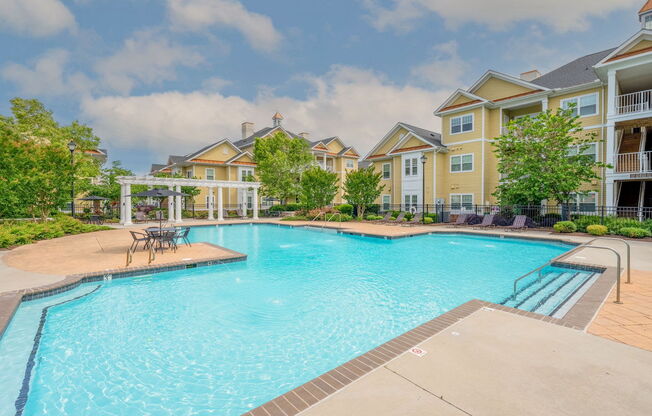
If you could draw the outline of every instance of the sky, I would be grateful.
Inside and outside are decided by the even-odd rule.
[[[113,160],[118,160],[138,174],[148,173],[151,163],[165,163],[169,154],[185,155],[222,138],[240,139],[242,121],[254,122],[257,129],[272,125],[271,116],[278,110],[285,118],[283,124],[289,131],[310,133],[311,140],[337,136],[364,155],[399,121],[440,132],[440,121],[432,113],[456,88],[467,88],[489,68],[514,75],[536,68],[543,73],[581,56],[617,46],[640,29],[636,14],[645,0],[347,0],[0,0],[0,95],[0,114],[10,114],[9,100],[15,96],[42,100],[61,124],[77,120],[92,127]]]

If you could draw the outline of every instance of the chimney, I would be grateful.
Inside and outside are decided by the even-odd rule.
[[[298,134],[300,135],[299,136],[306,140],[309,140],[310,134],[307,132],[302,132]]]
[[[520,74],[520,79],[527,82],[530,82],[540,77],[541,73],[537,70],[535,69],[530,71],[526,72]]]
[[[254,123],[250,122],[243,122],[242,125],[242,139],[245,139],[250,136],[254,133]]]

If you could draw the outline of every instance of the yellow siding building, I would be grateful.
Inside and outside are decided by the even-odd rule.
[[[422,202],[431,205],[442,204],[460,210],[469,209],[476,205],[491,205],[497,202],[493,194],[500,181],[492,143],[510,121],[517,118],[575,104],[585,131],[596,133],[596,142],[586,153],[614,166],[601,172],[604,180],[585,184],[586,194],[577,195],[575,203],[585,211],[600,205],[626,207],[652,207],[652,0],[639,11],[642,29],[618,47],[581,57],[544,75],[535,70],[516,77],[489,70],[468,89],[458,89],[433,112],[441,119],[442,135],[399,122],[363,159],[384,175],[385,193],[376,201],[387,209],[391,204],[393,209],[421,209]]]

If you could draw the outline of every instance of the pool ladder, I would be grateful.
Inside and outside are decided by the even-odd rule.
[[[135,252],[135,248],[132,250],[131,246],[127,251],[126,256],[126,263],[125,267],[128,267],[133,261],[133,255]],[[153,249],[153,245],[151,244],[149,245],[148,256],[148,264],[151,264],[156,258],[155,250]]]
[[[324,229],[325,228],[326,218],[326,213],[322,212],[321,212],[310,221],[312,222],[316,221],[318,218],[323,216],[323,223],[320,228]],[[339,216],[339,223],[338,228],[341,228],[342,224],[342,213],[339,212],[331,214],[331,218],[336,215]]]
[[[517,288],[518,282],[531,275],[534,273],[538,273],[537,281],[541,280],[542,276],[542,270],[577,251],[581,249],[597,249],[610,251],[616,255],[617,261],[617,266],[616,270],[617,280],[616,301],[613,303],[622,304],[621,297],[621,256],[615,249],[608,247],[590,245],[597,240],[609,240],[621,242],[626,245],[627,263],[627,279],[626,283],[631,284],[631,261],[630,257],[631,253],[631,248],[629,243],[621,239],[604,237],[606,238],[595,238],[587,242],[577,246],[568,252],[562,254],[545,263],[545,264],[523,275],[516,279],[513,284],[513,292],[512,299],[515,299],[517,295]]]

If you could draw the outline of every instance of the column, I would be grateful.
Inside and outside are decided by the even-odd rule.
[[[218,217],[218,221],[222,221],[224,220],[223,211],[223,188],[218,186],[217,191],[217,201]]]
[[[608,207],[613,207],[617,206],[617,201],[615,201],[615,185],[616,185],[613,179],[609,178],[606,179],[605,190],[605,205]],[[610,211],[607,212],[611,213]]]
[[[615,123],[612,121],[607,121],[606,130],[606,138],[605,142],[606,150],[606,158],[605,162],[613,166],[612,168],[606,168],[606,176],[608,177],[614,173],[614,169],[617,163],[615,152],[616,142],[616,134]]]
[[[174,198],[172,197],[168,197],[168,222],[172,223],[172,221],[173,223],[175,218],[174,215]],[[174,186],[168,186],[169,190],[174,190]]]
[[[247,216],[247,207],[248,209],[247,202],[247,196],[248,192],[246,188],[244,190],[243,188],[241,193],[242,197],[242,201],[241,205],[242,209],[242,214],[243,218],[246,218]]]
[[[125,189],[126,191],[126,186],[125,184],[121,184],[120,193],[120,224],[124,225],[126,221],[125,206],[126,208],[125,198],[126,194]]]
[[[126,183],[125,188],[125,220],[124,225],[132,225],[132,200],[130,194],[131,196],[131,185]]]
[[[608,119],[616,115],[616,98],[617,84],[616,71],[611,69],[608,73],[608,106],[607,113]]]
[[[542,99],[542,111],[544,112],[548,110],[549,106],[549,104],[548,97],[546,97]]]
[[[153,203],[153,199],[150,197],[148,197],[147,200],[146,204],[150,206],[154,205]],[[148,190],[152,190],[153,188],[154,187],[150,185],[149,187],[148,185]]]
[[[213,201],[214,195],[214,188],[210,187],[208,189],[208,220],[214,220],[214,205]]]
[[[258,196],[258,188],[256,187],[254,188],[253,189],[253,217],[254,221],[259,219],[259,215]]]
[[[177,223],[181,223],[182,221],[182,196],[175,196],[175,212],[176,216],[175,221]],[[177,184],[175,191],[179,193],[181,193],[181,186]]]

